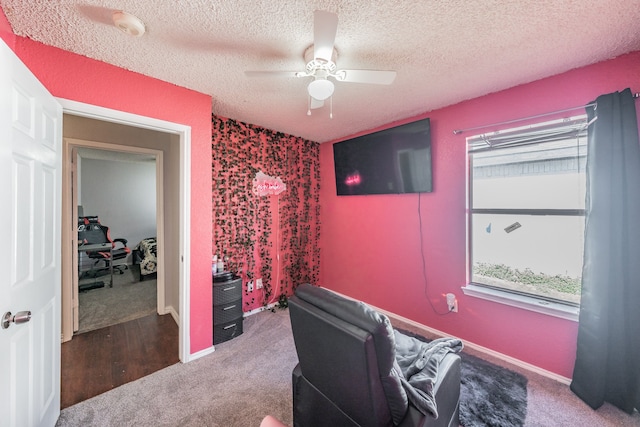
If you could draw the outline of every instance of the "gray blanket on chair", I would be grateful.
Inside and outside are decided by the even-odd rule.
[[[437,418],[438,414],[435,398],[434,385],[438,376],[438,368],[442,359],[450,352],[459,353],[463,347],[462,341],[454,338],[440,338],[427,343],[394,330],[396,346],[396,360],[402,372],[401,382],[407,394],[409,401],[424,415],[430,414]]]

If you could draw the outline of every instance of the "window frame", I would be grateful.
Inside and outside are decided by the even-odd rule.
[[[473,282],[473,231],[472,226],[474,214],[491,214],[545,216],[543,215],[564,216],[582,216],[586,218],[586,209],[535,209],[473,208],[473,153],[503,148],[544,143],[586,136],[586,130],[588,126],[586,114],[563,119],[543,122],[521,127],[507,129],[489,134],[474,135],[466,139],[467,181],[466,197],[467,209],[466,269],[467,273],[466,285],[462,289],[464,294],[470,296],[573,321],[578,321],[579,309],[579,304],[513,290],[508,290],[486,284]],[[532,135],[530,142],[521,139],[522,135]],[[554,129],[564,129],[567,131],[554,133]],[[499,142],[492,146],[493,138]]]

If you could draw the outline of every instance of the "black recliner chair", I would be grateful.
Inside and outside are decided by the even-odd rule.
[[[113,271],[123,275],[124,270],[128,268],[126,264],[115,264],[120,260],[124,260],[130,252],[127,244],[129,240],[122,238],[111,239],[110,234],[109,227],[102,225],[97,216],[87,216],[78,218],[78,240],[80,244],[94,244],[111,243],[111,251],[86,251],[87,256],[94,262],[94,269],[98,268],[100,263],[104,262],[104,269],[109,269],[110,264],[113,263]]]
[[[460,371],[460,357],[453,352],[446,353],[438,365],[432,390],[438,415],[424,414],[411,403],[406,391],[407,384],[397,363],[395,337],[398,332],[393,330],[388,318],[361,302],[346,299],[328,290],[305,284],[299,286],[289,301],[292,330],[299,361],[292,374],[293,388],[293,414],[294,426],[306,427],[323,426],[392,426],[458,427],[459,423]],[[402,335],[403,342],[416,339]]]

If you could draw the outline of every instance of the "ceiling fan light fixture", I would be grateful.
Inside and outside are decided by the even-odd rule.
[[[145,32],[145,26],[143,22],[138,18],[128,13],[121,11],[117,11],[113,13],[112,18],[115,26],[122,31],[132,36],[138,37],[142,36]]]
[[[311,115],[312,110],[324,108],[325,100],[329,99],[329,117],[332,118],[332,97],[335,87],[335,82],[360,83],[384,85],[390,85],[396,77],[396,72],[389,70],[347,69],[338,70],[336,63],[338,52],[335,46],[335,38],[337,30],[338,16],[332,12],[318,10],[314,11],[314,33],[313,44],[307,47],[303,55],[306,64],[304,71],[245,71],[246,76],[276,76],[301,78],[313,77],[313,81],[308,84],[307,89],[309,98],[308,103],[307,115]],[[328,80],[329,76],[333,80]]]
[[[308,94],[313,98],[317,100],[323,101],[331,97],[334,91],[334,84],[330,81],[326,79],[316,79],[308,85]]]

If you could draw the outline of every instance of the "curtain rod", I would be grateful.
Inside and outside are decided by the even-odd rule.
[[[506,121],[464,129],[456,130],[452,131],[454,135],[458,135],[464,132],[481,129],[524,121],[548,116],[571,111],[584,108],[596,106],[595,102],[584,105],[565,109],[522,118]],[[640,98],[640,93],[634,93],[632,98],[636,99]]]

